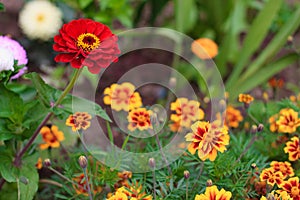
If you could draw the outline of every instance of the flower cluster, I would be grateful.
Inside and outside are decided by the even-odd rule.
[[[195,200],[230,200],[232,196],[232,193],[223,189],[223,188],[220,190],[218,190],[217,186],[213,185],[206,188],[206,190],[204,194],[197,195],[195,196]]]

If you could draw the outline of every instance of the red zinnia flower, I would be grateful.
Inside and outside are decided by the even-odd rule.
[[[59,34],[54,37],[54,42],[53,49],[60,53],[55,58],[55,62],[70,62],[73,68],[80,68],[87,65],[89,71],[94,74],[100,73],[101,68],[107,68],[111,62],[116,62],[118,59],[117,55],[120,53],[117,43],[117,37],[112,33],[108,27],[98,22],[96,22],[90,19],[77,19],[79,20],[74,20],[66,24],[60,29]]]

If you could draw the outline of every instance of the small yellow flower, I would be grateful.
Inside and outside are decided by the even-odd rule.
[[[252,96],[248,94],[239,94],[239,96],[238,101],[245,104],[249,104],[254,100],[253,96]]]
[[[90,127],[90,119],[92,118],[91,115],[86,112],[76,112],[68,117],[66,121],[66,125],[72,127],[72,131],[77,131],[81,129],[85,130]]]
[[[176,101],[171,103],[171,110],[176,112],[173,115],[172,113],[170,119],[175,122],[180,123],[181,126],[183,127],[187,127],[187,128],[191,126],[192,122],[203,119],[204,118],[204,114],[203,110],[198,107],[200,107],[200,103],[198,101],[192,100],[189,101],[187,98],[178,98]]]
[[[45,149],[49,148],[49,147],[53,148],[57,148],[60,146],[60,142],[64,140],[65,139],[64,136],[63,132],[58,130],[58,127],[54,125],[50,126],[52,127],[44,126],[40,131],[41,136],[42,134],[42,138],[45,143],[41,144],[40,145],[40,149],[44,150]]]
[[[267,168],[263,170],[260,175],[260,180],[263,181],[267,181],[268,184],[272,186],[274,186],[276,183],[278,186],[281,185],[283,183],[284,177],[281,171],[276,171],[272,168]]]
[[[147,108],[136,108],[138,109],[131,110],[129,113],[128,117],[128,121],[129,123],[128,128],[130,131],[134,131],[134,130],[138,129],[141,131],[149,129],[149,128],[152,129],[152,125],[150,119],[150,115],[151,117],[152,111],[150,110],[145,109]]]
[[[195,196],[195,200],[230,200],[232,196],[232,193],[223,189],[223,188],[219,191],[217,187],[218,186],[213,185],[206,188],[206,190],[204,194],[197,195]]]
[[[128,82],[125,82],[121,84],[113,84],[109,87],[104,90],[104,96],[103,100],[105,105],[111,105],[112,110],[121,111],[121,110],[128,111],[137,108],[141,107],[142,105],[142,101],[139,93],[138,92],[134,92],[135,90],[135,86]]]
[[[191,48],[192,51],[195,55],[204,60],[207,59],[211,59],[215,57],[218,53],[218,45],[212,40],[208,38],[199,38],[192,43]]]
[[[37,162],[35,166],[37,169],[41,169],[43,166],[43,162],[42,158],[39,157]]]
[[[185,136],[186,140],[186,141],[191,142],[188,147],[188,151],[192,154],[195,154],[198,149],[198,155],[200,159],[204,161],[204,160],[208,159],[213,162],[216,158],[218,150],[222,153],[226,150],[225,146],[229,144],[229,140],[230,138],[228,134],[228,131],[226,127],[221,125],[221,121],[215,121],[212,123],[201,121],[196,121],[191,127],[191,128],[193,132],[189,133]]]
[[[295,136],[291,138],[291,141],[289,141],[286,143],[286,147],[284,148],[284,152],[289,154],[289,160],[291,161],[295,161],[299,159],[300,159],[300,152],[299,137]]]
[[[288,108],[284,108],[286,109],[282,109],[279,114],[280,114],[279,118],[276,122],[276,123],[278,127],[278,132],[287,133],[294,133],[296,130],[300,125],[300,120],[298,117],[298,112],[294,111],[295,110]]]

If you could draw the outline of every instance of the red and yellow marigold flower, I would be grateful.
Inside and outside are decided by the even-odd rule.
[[[37,169],[41,169],[43,166],[43,162],[42,158],[39,157],[37,163],[36,162],[35,166]]]
[[[64,140],[64,135],[62,131],[59,131],[58,127],[54,125],[50,126],[51,127],[46,126],[42,127],[41,131],[40,129],[40,133],[42,136],[42,138],[45,143],[41,144],[40,144],[39,148],[43,150],[49,148],[49,147],[53,148],[57,148],[60,146],[60,142]]]
[[[195,196],[195,200],[230,200],[232,196],[232,193],[223,189],[223,188],[219,191],[217,187],[218,186],[212,185],[214,186],[207,187],[205,193],[203,194],[197,195]]]
[[[299,177],[291,177],[293,178],[289,178],[286,182],[285,180],[281,185],[280,188],[282,188],[282,190],[288,193],[293,200],[300,200],[300,188]]]
[[[267,200],[271,198],[271,199],[278,200],[293,200],[290,196],[286,191],[280,191],[282,192],[276,191],[276,194],[275,191],[273,191],[268,195],[266,196],[270,198],[267,198],[264,196],[261,197],[260,200]]]
[[[239,94],[239,96],[238,101],[245,104],[249,104],[254,100],[253,96],[252,96],[248,94]]]
[[[211,59],[215,57],[218,53],[218,45],[212,40],[208,38],[200,38],[196,40],[191,44],[191,49],[194,54],[200,58],[204,60],[207,59]]]
[[[141,131],[149,129],[149,128],[152,129],[152,125],[151,122],[150,117],[152,113],[152,111],[145,108],[138,108],[133,110],[132,109],[129,113],[128,118],[129,125],[128,123],[128,128],[130,131],[134,131],[134,130],[138,129]]]
[[[119,188],[116,190],[115,194],[114,194],[107,199],[109,200],[125,200],[129,199],[138,200],[151,200],[154,198],[150,195],[147,195],[143,190],[143,188],[141,184],[139,184],[136,182],[135,184],[131,184],[127,190],[124,186]]]
[[[85,196],[88,196],[87,182],[83,173],[81,174],[80,174],[72,178],[73,182],[74,180],[73,187],[75,190],[77,194],[81,194]],[[102,187],[98,186],[93,186],[94,190],[92,191],[94,195],[101,192],[102,191]],[[89,184],[91,184],[90,181],[89,179]],[[74,184],[75,183],[77,184]]]
[[[212,123],[201,121],[196,121],[191,127],[191,128],[193,132],[189,133],[185,136],[186,140],[186,141],[191,142],[188,147],[188,151],[192,154],[195,154],[198,149],[198,155],[200,159],[204,161],[204,160],[208,159],[213,162],[216,158],[218,150],[222,153],[226,150],[225,146],[229,144],[229,140],[230,138],[228,134],[228,129],[224,126],[221,125],[221,121],[215,121]]]
[[[286,143],[286,147],[284,148],[284,152],[289,154],[289,160],[291,161],[295,161],[299,159],[300,159],[300,152],[299,137],[295,136],[291,138],[291,141],[289,141]]]
[[[125,82],[121,84],[113,84],[109,87],[104,90],[104,96],[103,100],[106,105],[111,105],[112,110],[121,111],[121,110],[128,111],[137,108],[141,107],[142,105],[142,101],[139,93],[138,92],[134,92],[135,90],[135,86],[128,82]]]
[[[243,121],[243,117],[240,111],[231,106],[229,106],[226,108],[225,125],[229,127],[236,128],[240,125],[238,124]]]
[[[187,98],[178,98],[176,101],[171,103],[171,110],[176,112],[173,115],[172,113],[170,119],[175,122],[180,122],[180,125],[183,127],[187,127],[187,128],[191,126],[192,122],[203,119],[204,118],[204,114],[203,110],[198,107],[200,107],[200,103],[198,101],[192,100],[189,101]]]
[[[269,121],[270,127],[270,131],[272,132],[276,132],[278,130],[278,126],[276,122],[278,119],[279,115],[277,114],[275,114],[271,116],[268,121]]]
[[[276,183],[278,186],[281,185],[283,183],[284,177],[281,171],[276,171],[272,168],[267,168],[263,170],[260,175],[260,181],[266,181],[269,185],[274,186]]]
[[[90,121],[92,117],[91,115],[86,112],[76,112],[68,117],[66,121],[66,125],[72,127],[72,131],[77,131],[81,129],[85,130],[90,127],[91,122]]]
[[[117,38],[106,25],[97,22],[90,19],[79,19],[77,20],[73,20],[65,25],[60,29],[59,34],[54,37],[54,42],[53,49],[59,53],[55,58],[55,62],[69,62],[73,68],[82,68],[83,66],[87,66],[89,71],[94,74],[100,73],[101,68],[105,68],[109,66],[111,62],[117,61],[120,51],[117,44]]]
[[[300,125],[300,120],[298,117],[298,112],[297,112],[290,108],[284,108],[286,109],[282,109],[279,114],[280,114],[279,118],[276,122],[276,123],[278,127],[278,132],[287,133],[294,133],[296,130]]]
[[[274,172],[280,171],[282,173],[283,177],[284,180],[285,178],[294,176],[294,171],[290,163],[286,161],[284,162],[272,161],[270,165],[274,170]]]

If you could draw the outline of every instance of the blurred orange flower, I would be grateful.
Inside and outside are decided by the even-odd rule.
[[[212,40],[208,38],[200,38],[196,40],[191,44],[191,50],[195,55],[204,60],[207,59],[211,59],[215,57],[218,53],[218,45]]]
[[[300,159],[300,152],[299,137],[295,136],[291,138],[291,141],[289,141],[286,143],[286,147],[284,148],[284,152],[289,154],[289,160],[291,161],[295,161],[299,159]]]
[[[74,180],[73,187],[75,190],[77,194],[81,194],[85,196],[88,196],[87,182],[83,173],[80,174],[72,178],[73,182]],[[101,192],[102,191],[102,187],[99,186],[95,187],[94,185],[94,189],[93,191],[94,195]],[[74,184],[75,183],[77,184]]]
[[[151,117],[152,111],[150,110],[145,109],[147,108],[136,108],[138,109],[131,110],[129,113],[128,117],[128,121],[129,123],[128,128],[130,131],[134,131],[135,129],[144,130],[148,129],[148,128],[152,129],[152,125],[150,119],[150,115]]]
[[[66,121],[66,125],[72,127],[72,131],[74,131],[74,132],[78,130],[83,129],[85,130],[90,127],[90,123],[91,124],[89,120],[92,118],[91,115],[86,112],[76,112],[68,117]]]
[[[43,166],[43,162],[42,158],[39,157],[37,162],[35,166],[37,169],[41,169]]]
[[[236,128],[238,127],[240,122],[243,121],[243,116],[242,116],[240,111],[231,106],[227,106],[226,111],[225,121],[225,125],[228,125],[226,126]]]
[[[238,101],[242,103],[249,104],[254,100],[253,96],[252,96],[248,94],[239,94],[239,96]]]
[[[278,130],[278,126],[276,122],[278,119],[279,115],[277,114],[275,114],[271,116],[268,121],[269,121],[270,127],[270,131],[272,132],[276,132]]]
[[[39,148],[43,150],[48,148],[50,147],[53,148],[57,148],[60,146],[60,142],[64,140],[65,139],[64,136],[63,132],[58,130],[58,127],[54,125],[50,126],[52,127],[44,126],[40,131],[41,136],[42,134],[42,138],[45,143],[44,144],[40,144]]]

